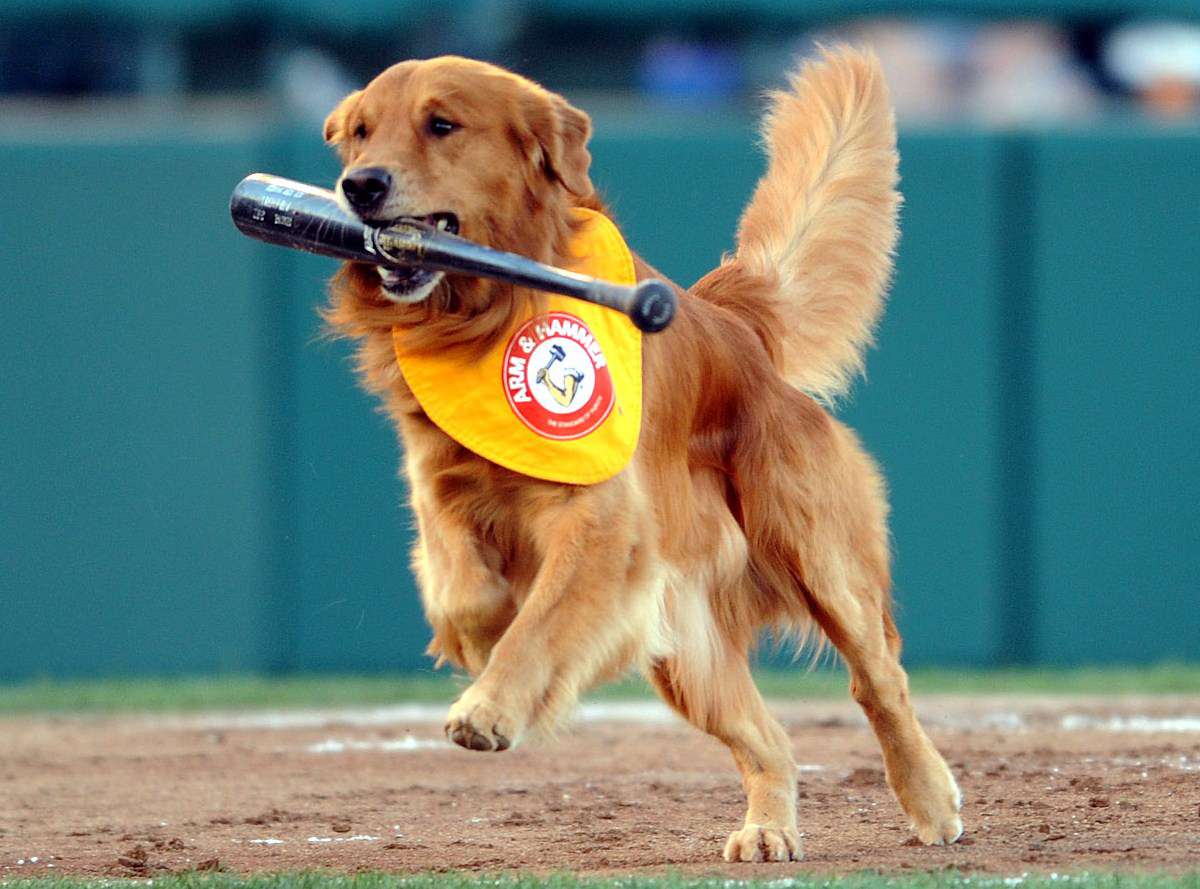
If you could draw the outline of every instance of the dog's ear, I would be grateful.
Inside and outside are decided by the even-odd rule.
[[[333,109],[325,120],[323,133],[325,141],[332,145],[338,145],[343,142],[346,136],[345,128],[348,117],[357,104],[358,100],[362,94],[362,90],[356,90],[348,95]]]
[[[526,103],[525,119],[531,139],[531,161],[550,181],[558,181],[575,196],[586,197],[594,190],[589,175],[591,158],[587,145],[591,130],[591,122],[588,115],[554,94],[542,93]]]

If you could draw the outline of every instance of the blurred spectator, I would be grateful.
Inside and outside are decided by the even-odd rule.
[[[743,87],[739,61],[731,47],[667,37],[652,40],[645,46],[639,76],[640,86],[644,92],[654,98],[672,100],[711,101],[728,99]]]
[[[1200,26],[1166,21],[1131,23],[1115,28],[1104,47],[1103,56],[1105,65],[1114,79],[1140,98],[1146,107],[1164,116],[1181,116],[1200,112]]]
[[[298,47],[282,53],[278,61],[276,74],[279,90],[290,113],[300,119],[314,124],[322,121],[344,96],[360,86],[351,75],[342,68],[335,58],[319,49],[311,47]]]
[[[841,38],[873,47],[885,68],[898,117],[902,122],[935,121],[965,117],[1002,124],[1073,118],[1093,112],[1098,105],[1098,91],[1083,65],[1075,57],[1064,30],[1047,22],[972,23],[959,20],[901,21],[876,18],[855,24],[842,31]]]
[[[889,89],[900,121],[926,121],[950,118],[960,115],[963,109],[963,92],[970,68],[971,28],[951,21],[919,21],[892,19],[870,19],[852,25],[843,32],[821,37],[819,42],[828,43],[841,39],[870,47],[878,54],[888,80]]]
[[[972,50],[972,72],[967,101],[969,111],[982,120],[1003,124],[1075,119],[1094,113],[1099,105],[1097,90],[1087,72],[1076,59],[1063,29],[1047,22],[1012,22],[984,25],[978,28]]]

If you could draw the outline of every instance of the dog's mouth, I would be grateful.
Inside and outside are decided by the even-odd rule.
[[[413,303],[425,299],[443,278],[443,272],[432,271],[413,266],[398,268],[377,267],[381,282],[381,289],[385,297],[394,302],[403,303]],[[398,217],[386,225],[392,226],[402,223],[419,223],[453,235],[459,232],[459,219],[453,212],[437,212],[419,216],[409,215]]]
[[[459,230],[459,219],[455,213],[447,211],[441,211],[419,216],[415,215],[403,215],[396,217],[385,223],[380,223],[381,227],[395,226],[401,223],[416,223],[423,224],[441,231],[445,231],[451,234],[457,234]]]

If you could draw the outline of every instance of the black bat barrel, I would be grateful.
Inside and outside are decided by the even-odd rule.
[[[230,208],[235,225],[247,236],[275,244],[342,259],[392,267],[419,267],[427,270],[481,276],[571,296],[623,312],[644,332],[657,332],[667,327],[675,315],[677,300],[674,290],[664,282],[653,278],[628,287],[549,266],[520,255],[491,249],[416,220],[400,220],[383,229],[364,223],[341,209],[331,191],[265,174],[254,174],[245,178],[233,191]]]
[[[245,178],[234,190],[230,204],[231,216],[238,229],[246,235],[269,243],[343,259],[381,264],[392,264],[378,258],[374,244],[377,230],[342,210],[331,191],[302,183],[264,174],[254,174]]]

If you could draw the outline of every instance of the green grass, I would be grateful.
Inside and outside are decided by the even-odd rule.
[[[111,679],[64,682],[47,680],[0,686],[0,715],[77,712],[152,712],[224,709],[365,706],[412,702],[447,703],[465,686],[465,679],[445,673],[422,672],[395,676],[300,676],[290,677],[232,676],[168,679]],[[1070,669],[914,670],[910,682],[915,694],[989,694],[1200,694],[1200,665],[1166,664],[1152,667],[1103,667]],[[766,696],[776,699],[824,699],[845,697],[848,683],[841,669],[827,667],[813,670],[764,669],[758,672],[758,684]],[[653,695],[641,679],[630,679],[596,690],[590,698],[608,700],[637,699]]]
[[[1145,874],[1118,874],[1030,875],[1017,877],[967,876],[948,871],[890,876],[866,873],[835,877],[805,874],[754,881],[738,881],[717,877],[691,877],[675,874],[660,876],[641,875],[612,878],[579,877],[568,875],[533,876],[525,875],[482,876],[455,873],[400,876],[372,873],[349,875],[309,873],[243,877],[221,874],[184,874],[153,877],[154,889],[602,889],[731,889],[742,886],[769,889],[955,889],[1147,889],[1200,889],[1200,872],[1181,875]],[[107,879],[24,879],[0,883],[9,889],[100,889],[104,887],[146,885],[147,881],[126,881]]]

